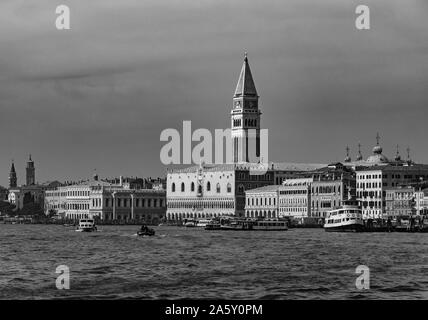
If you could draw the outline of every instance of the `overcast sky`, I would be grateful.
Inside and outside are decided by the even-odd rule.
[[[361,1],[325,0],[269,0],[259,1],[237,0],[36,0],[1,0],[0,9],[0,185],[7,185],[11,159],[15,159],[19,185],[25,182],[25,165],[29,152],[34,156],[37,181],[77,179],[91,176],[95,167],[100,176],[159,176],[166,172],[159,159],[161,131],[166,128],[181,128],[183,120],[192,120],[192,128],[229,128],[232,97],[246,50],[260,99],[263,128],[269,128],[269,161],[326,163],[344,159],[346,144],[351,147],[351,156],[355,158],[359,140],[365,157],[369,156],[379,130],[385,155],[393,157],[396,144],[400,144],[403,156],[408,145],[415,161],[428,163],[427,123],[428,89],[428,2],[424,0],[364,0],[371,10],[371,31],[358,31],[355,27],[355,8]],[[69,5],[71,10],[71,31],[58,31],[55,27],[55,7],[60,4]]]

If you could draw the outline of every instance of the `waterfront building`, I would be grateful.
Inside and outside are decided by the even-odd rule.
[[[340,208],[343,204],[343,202],[356,195],[356,182],[355,173],[347,167],[344,166],[340,163],[328,165],[328,167],[317,170],[308,174],[312,175],[313,181],[311,185],[311,210],[309,216],[319,218],[325,218],[329,211]]]
[[[246,191],[267,186],[268,185],[274,185],[276,172],[277,168],[286,169],[287,174],[291,176],[296,176],[318,165],[302,165],[291,163],[270,163],[265,174],[251,174],[250,169],[256,170],[258,164],[244,163],[241,164],[207,165],[194,166],[182,169],[171,169],[167,174],[167,216],[168,220],[177,220],[205,218],[224,216],[232,216],[243,217],[247,216],[246,201]],[[265,209],[267,216],[270,209]],[[274,213],[277,215],[278,211]]]
[[[83,218],[96,217],[101,220],[125,222],[134,221],[140,221],[145,223],[154,224],[158,223],[165,218],[166,204],[166,192],[162,189],[131,189],[121,178],[118,184],[100,180],[96,174],[92,180],[70,185],[58,187],[52,190],[47,190],[45,197],[45,212],[48,213],[52,210],[63,218],[76,220]]]
[[[385,218],[396,218],[400,216],[410,216],[416,214],[415,201],[415,188],[408,186],[406,187],[401,187],[385,189],[385,214],[382,216]]]
[[[418,164],[412,164],[399,166],[395,165],[377,166],[362,168],[358,168],[356,173],[357,181],[357,197],[363,212],[363,219],[372,219],[383,218],[386,208],[386,190],[392,188],[402,185],[408,185],[420,181],[424,181],[428,180],[428,165]]]
[[[290,217],[302,220],[303,219],[311,216],[311,186],[313,182],[313,178],[295,178],[284,181],[279,190],[279,217]]]
[[[245,190],[273,184],[273,174],[271,170],[267,170],[266,174],[258,175],[250,175],[250,168],[257,165],[247,163],[245,164],[204,165],[172,170],[167,173],[167,218],[170,220],[178,220],[226,216],[239,216],[243,217],[245,213]]]
[[[246,198],[245,211],[245,217],[250,218],[279,218],[279,194],[281,186],[275,185],[270,185],[263,187],[257,188],[245,191]]]
[[[419,215],[423,215],[428,216],[428,188],[420,188],[415,191],[414,202],[415,200],[416,214]]]

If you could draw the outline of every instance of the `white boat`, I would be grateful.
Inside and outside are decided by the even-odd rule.
[[[86,218],[88,219],[81,219],[80,218],[78,227],[76,231],[85,232],[90,232],[97,231],[97,227],[96,227],[94,219]]]
[[[348,232],[358,232],[363,231],[364,227],[362,215],[362,211],[358,205],[356,201],[349,200],[344,202],[343,206],[338,209],[333,210],[329,211],[325,221],[324,227],[325,231]]]
[[[197,221],[195,220],[187,220],[184,224],[185,227],[196,227],[196,225]]]
[[[198,219],[196,222],[196,227],[201,227],[205,228],[211,221],[211,219]]]

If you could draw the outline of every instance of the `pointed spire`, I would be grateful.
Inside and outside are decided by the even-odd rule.
[[[362,161],[363,159],[363,157],[361,151],[361,143],[358,143],[358,156],[356,160],[358,161]]]
[[[379,155],[382,154],[383,149],[382,148],[380,145],[380,137],[379,133],[377,133],[376,138],[376,142],[377,142],[375,147],[373,148],[373,152],[375,155]]]
[[[11,169],[10,172],[12,173],[16,173],[14,164],[14,160],[12,159]]]
[[[254,82],[249,65],[248,61],[247,52],[245,52],[243,66],[242,66],[238,82],[236,88],[235,92],[234,97],[245,96],[258,96]]]
[[[344,161],[347,162],[351,162],[350,153],[349,155],[350,149],[348,145],[346,148],[346,157]]]
[[[411,152],[409,145],[406,150],[407,152],[407,161],[408,163],[412,163],[411,157],[410,154],[410,150]]]
[[[397,143],[396,148],[396,152],[395,161],[401,161],[401,158],[399,150],[399,146]]]

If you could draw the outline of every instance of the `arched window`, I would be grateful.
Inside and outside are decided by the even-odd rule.
[[[227,185],[227,193],[231,193],[232,192],[231,188],[231,184],[229,182]]]
[[[206,188],[208,192],[209,191],[211,190],[211,185],[209,181],[208,180]]]
[[[216,188],[216,192],[219,193],[220,193],[221,189],[220,190],[220,185],[221,184],[217,183]]]
[[[193,192],[195,189],[195,185],[193,181],[191,184],[191,191]]]
[[[238,191],[239,193],[243,193],[244,192],[244,188],[243,184],[240,184],[238,187]]]
[[[184,192],[185,190],[185,186],[184,181],[181,185],[181,192]]]
[[[175,192],[175,183],[172,183],[172,187],[170,188],[172,188],[172,192]]]

